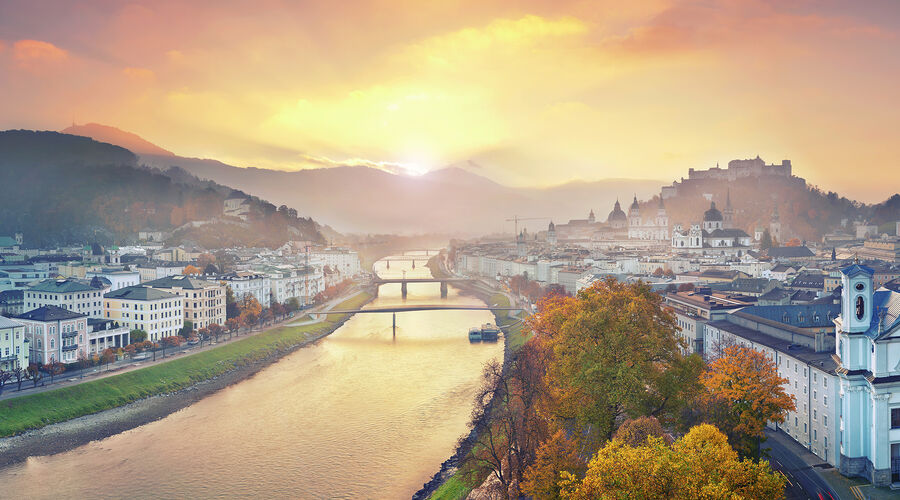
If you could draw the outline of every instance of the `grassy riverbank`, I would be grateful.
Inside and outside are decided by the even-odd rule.
[[[124,405],[146,397],[174,392],[261,360],[280,352],[286,352],[299,345],[321,337],[331,332],[347,319],[347,315],[333,315],[321,323],[293,327],[282,326],[209,350],[160,364],[97,380],[41,393],[0,401],[0,438]],[[339,304],[337,309],[356,309],[370,300],[372,295],[364,292]]]

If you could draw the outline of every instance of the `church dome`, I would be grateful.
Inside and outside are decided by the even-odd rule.
[[[723,221],[723,217],[721,212],[717,208],[716,210],[715,202],[711,202],[710,208],[704,214],[704,221]]]
[[[609,213],[607,221],[609,222],[618,221],[627,221],[627,216],[621,208],[619,201],[617,200],[614,206],[614,209]]]

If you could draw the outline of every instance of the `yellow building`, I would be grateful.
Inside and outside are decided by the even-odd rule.
[[[105,318],[117,322],[121,325],[126,326],[131,330],[138,329],[147,332],[148,340],[157,341],[165,337],[177,335],[182,327],[184,319],[184,299],[175,294],[141,285],[122,288],[108,293],[104,297]]]

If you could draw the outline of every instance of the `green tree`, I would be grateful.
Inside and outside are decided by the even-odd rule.
[[[130,338],[132,343],[140,343],[146,341],[148,336],[147,332],[141,329],[132,329],[130,332]]]
[[[189,338],[194,330],[193,322],[189,320],[185,320],[182,327],[179,331],[179,335],[184,338]]]
[[[773,247],[773,240],[771,235],[768,229],[765,229],[762,235],[760,242],[760,250],[767,250]]]

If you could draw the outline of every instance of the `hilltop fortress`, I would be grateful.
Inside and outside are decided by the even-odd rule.
[[[734,181],[747,178],[776,178],[793,179],[791,160],[782,160],[781,164],[773,164],[767,165],[758,155],[755,159],[736,159],[729,162],[727,168],[723,169],[718,166],[705,170],[689,169],[688,178],[682,178],[680,182],[676,181],[670,186],[664,186],[660,192],[663,199],[670,198],[678,194],[680,188],[689,186],[693,184],[701,184],[705,181]]]

